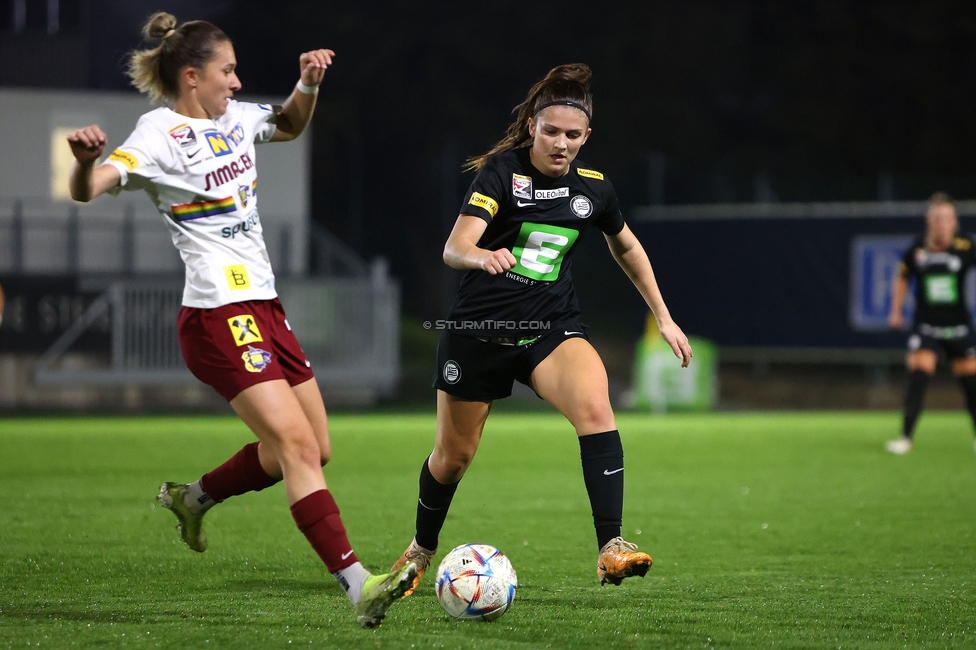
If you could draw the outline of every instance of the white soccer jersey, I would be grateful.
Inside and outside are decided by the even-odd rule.
[[[238,102],[231,100],[225,114],[215,120],[185,117],[166,107],[156,109],[142,116],[129,138],[108,157],[106,163],[119,169],[121,189],[145,190],[165,220],[186,267],[186,280],[182,304],[189,307],[212,308],[236,302],[276,297],[273,274],[257,209],[257,180],[254,145],[268,141],[275,131],[273,106]]]

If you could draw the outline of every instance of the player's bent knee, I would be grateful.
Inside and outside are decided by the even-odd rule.
[[[613,429],[614,415],[609,400],[601,397],[580,402],[576,404],[573,422],[577,429],[598,430],[608,430]]]

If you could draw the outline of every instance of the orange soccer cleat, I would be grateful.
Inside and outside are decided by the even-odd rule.
[[[416,576],[413,580],[412,586],[403,592],[403,598],[405,598],[413,593],[419,585],[425,572],[429,567],[432,559],[436,551],[427,549],[418,545],[414,539],[400,557],[391,568],[391,572],[396,571],[410,562],[414,563],[417,568]]]
[[[645,576],[652,564],[652,558],[646,553],[637,551],[637,545],[626,541],[620,537],[616,537],[608,542],[601,550],[598,560],[597,575],[600,580],[601,584],[609,584],[620,585],[624,578],[635,576]]]

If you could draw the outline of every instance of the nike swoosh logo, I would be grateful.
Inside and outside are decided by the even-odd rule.
[[[583,332],[579,331],[564,331],[564,334],[565,336],[577,334],[583,334]]]
[[[352,555],[354,551],[352,550],[351,550],[346,553],[341,555],[341,559],[343,560],[347,559],[350,555]]]
[[[445,509],[443,508],[432,508],[424,504],[422,500],[418,498],[418,501],[420,505],[426,509],[431,511],[435,511]]]
[[[188,159],[192,159],[202,151],[202,148],[192,153],[186,153]]]
[[[604,475],[605,475],[609,476],[623,471],[624,468],[619,468],[619,469],[611,471],[607,470],[604,470]]]
[[[527,202],[523,203],[521,200],[517,201],[517,206],[520,207],[535,206],[536,204],[532,202]]]

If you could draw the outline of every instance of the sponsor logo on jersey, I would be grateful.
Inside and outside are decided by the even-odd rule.
[[[253,373],[258,373],[263,371],[272,361],[271,355],[268,351],[248,345],[248,350],[243,353],[242,357],[244,364],[246,370]]]
[[[937,265],[945,265],[951,273],[957,273],[962,267],[962,259],[958,256],[948,251],[933,253],[921,248],[917,248],[915,254],[916,263],[920,267],[925,268]]]
[[[231,144],[225,135],[215,130],[213,131],[206,131],[202,133],[215,156],[219,157],[232,154]]]
[[[219,215],[233,212],[237,209],[233,197],[230,196],[219,200],[175,205],[171,209],[172,215],[175,220],[181,222]]]
[[[264,341],[252,314],[243,314],[226,319],[229,325],[236,344],[238,347],[252,343]]]
[[[487,211],[492,218],[498,213],[498,205],[495,200],[485,195],[475,192],[474,192],[468,202],[468,204],[481,208]]]
[[[446,383],[453,385],[458,383],[461,377],[461,370],[457,362],[453,360],[448,360],[444,365],[442,371],[442,375]]]
[[[141,162],[133,155],[120,149],[117,149],[108,156],[108,160],[116,161],[122,163],[130,172],[137,168]]]
[[[244,220],[232,226],[222,228],[221,233],[223,238],[227,238],[234,239],[238,233],[246,233],[259,223],[259,217],[257,211],[255,210],[248,214]]]
[[[532,181],[531,177],[512,173],[512,190],[513,196],[520,198],[528,199],[532,199]]]
[[[585,178],[589,178],[603,181],[605,178],[603,173],[597,171],[581,168],[577,168],[578,175]]]
[[[197,144],[197,139],[192,127],[188,124],[182,124],[169,131],[169,134],[181,148],[186,149],[191,148]]]
[[[565,198],[569,196],[569,187],[562,187],[564,188],[542,190],[538,189],[535,190],[534,195],[535,200],[548,200],[560,198]]]
[[[244,130],[242,124],[238,123],[226,134],[226,138],[232,142],[234,147],[238,147],[244,139]]]
[[[572,247],[579,235],[578,230],[549,225],[526,222],[522,226],[512,251],[517,260],[517,265],[510,270],[515,274],[535,280],[549,282],[554,281],[558,278],[562,263],[566,254]]]
[[[246,267],[245,265],[230,265],[223,268],[230,289],[231,291],[251,289],[251,285]]]
[[[575,197],[571,201],[570,206],[573,212],[578,218],[585,219],[591,215],[593,211],[593,206],[589,199],[584,196],[580,195]]]
[[[235,161],[208,172],[205,178],[206,182],[206,186],[204,191],[209,191],[214,187],[218,187],[234,180],[255,166],[248,153],[244,153]]]

